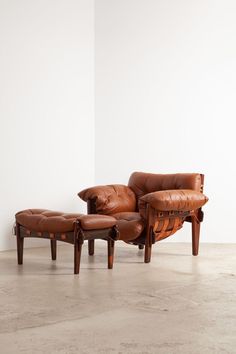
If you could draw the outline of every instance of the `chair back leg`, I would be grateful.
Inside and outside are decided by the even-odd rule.
[[[17,260],[19,265],[22,265],[23,263],[23,255],[24,241],[24,237],[21,236],[20,231],[20,224],[16,223],[16,231],[17,247]]]
[[[88,253],[90,256],[94,255],[94,247],[95,241],[93,240],[88,240]]]

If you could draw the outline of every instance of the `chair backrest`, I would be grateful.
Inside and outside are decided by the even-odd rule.
[[[128,184],[129,187],[133,190],[136,195],[137,199],[138,199],[144,195],[152,192],[164,190],[183,189],[189,189],[203,192],[203,183],[204,175],[197,173],[188,173],[166,174],[156,174],[140,172],[134,172],[130,177]]]

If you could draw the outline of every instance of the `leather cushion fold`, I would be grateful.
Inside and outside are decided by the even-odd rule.
[[[192,190],[182,189],[172,190],[159,191],[147,194],[140,198],[140,207],[144,202],[149,204],[155,209],[161,211],[188,211],[197,209],[203,206],[209,200],[206,196],[200,192]]]
[[[96,209],[97,213],[102,214],[108,215],[120,212],[126,211],[130,212],[134,212],[136,208],[136,197],[134,192],[129,187],[124,185],[117,184],[114,185],[97,186],[90,188],[84,190],[78,193],[79,197],[86,202],[89,200],[94,199],[96,204]]]

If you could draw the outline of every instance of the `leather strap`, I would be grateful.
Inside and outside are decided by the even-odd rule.
[[[159,222],[161,221],[157,220],[154,227],[154,231],[156,235],[156,241],[163,239],[173,234],[182,227],[182,219],[180,218],[175,218],[173,228],[172,226],[171,230],[166,231],[167,228],[170,224],[171,220],[170,218],[166,218],[163,223],[162,227],[160,231],[156,231],[158,230]]]

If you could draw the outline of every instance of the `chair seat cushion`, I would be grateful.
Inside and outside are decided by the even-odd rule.
[[[144,229],[144,221],[138,212],[119,212],[121,213],[112,214],[113,217],[117,219],[117,223],[119,232],[120,232],[120,236],[119,239],[125,241],[125,242],[133,240],[140,236],[142,232]]]
[[[85,230],[92,230],[103,229],[108,228],[114,226],[117,222],[115,218],[109,216],[99,215],[87,215],[76,213],[66,213],[54,211],[43,209],[30,209],[21,211],[16,214],[16,220],[19,224],[32,231],[41,232],[59,233],[70,232],[74,231],[74,224],[77,219],[80,223],[81,227]]]

